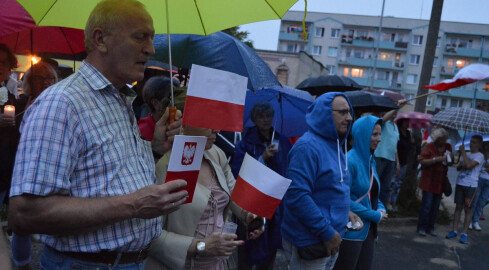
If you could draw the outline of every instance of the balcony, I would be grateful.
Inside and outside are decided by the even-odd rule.
[[[380,50],[381,49],[396,50],[401,50],[406,51],[407,49],[408,43],[406,42],[397,42],[385,41],[381,41],[379,45]]]
[[[484,58],[489,58],[489,50],[484,50],[482,56]]]
[[[369,59],[361,58],[347,57],[343,57],[339,59],[340,64],[368,67],[373,67],[374,63],[373,59],[367,58]],[[377,60],[376,67],[376,68],[383,69],[390,69],[403,70],[404,66],[404,62],[398,62],[394,63],[393,61],[381,60]]]
[[[371,79],[372,78],[367,78],[363,77],[361,78],[355,77],[351,77],[351,79],[352,79],[360,85],[366,87],[370,87]],[[374,82],[373,87],[377,88],[388,89],[390,84],[388,80],[374,80]]]
[[[441,92],[437,95],[449,96],[452,97],[469,99],[473,99],[475,86],[464,86],[466,87],[461,87],[448,90],[448,91]],[[476,99],[481,100],[489,100],[489,91],[479,90],[477,90],[476,97]]]
[[[288,33],[283,32],[279,33],[279,40],[288,41],[292,41],[308,43],[309,36],[307,33],[307,40],[304,40],[303,37],[302,32],[298,33]]]
[[[464,48],[458,48],[454,46],[451,44],[447,44],[447,45],[445,48],[444,54],[451,55],[461,56],[478,58],[480,57],[480,53],[481,53],[480,49]]]

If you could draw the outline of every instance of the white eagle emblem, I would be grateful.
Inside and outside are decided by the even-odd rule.
[[[194,157],[197,143],[193,142],[186,142],[184,146],[181,163],[183,165],[191,165],[193,162]]]

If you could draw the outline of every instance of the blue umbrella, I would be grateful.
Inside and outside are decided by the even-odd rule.
[[[246,95],[244,117],[244,127],[250,127],[255,125],[251,120],[250,113],[255,103],[260,102],[267,102],[271,104],[275,112],[274,114],[273,125],[277,132],[287,137],[296,137],[300,136],[309,129],[305,121],[305,116],[307,109],[312,103],[314,99],[308,92],[284,86],[285,87],[273,87],[255,91],[248,90]]]
[[[250,47],[233,37],[222,32],[218,32],[207,36],[179,34],[171,34],[172,65],[182,68],[191,68],[192,63],[208,67],[231,72],[248,77],[248,89],[256,90],[269,87],[280,86],[280,84],[273,73],[267,65]],[[154,39],[154,44],[156,52],[152,58],[162,62],[168,63],[168,48],[167,35],[156,35]]]

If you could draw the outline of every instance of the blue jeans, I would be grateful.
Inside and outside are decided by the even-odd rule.
[[[397,200],[403,181],[404,177],[406,174],[407,169],[407,165],[402,165],[404,166],[401,166],[399,174],[395,176],[392,180],[390,188],[390,193],[388,201],[392,204],[396,204]]]
[[[90,270],[94,269],[107,270],[143,270],[144,268],[145,261],[138,263],[133,263],[117,265],[118,264],[111,265],[99,263],[92,263],[74,259],[57,252],[53,249],[49,247],[45,246],[42,252],[40,265],[42,270],[51,270],[55,269],[60,270]]]
[[[489,179],[479,178],[477,194],[475,198],[475,202],[473,206],[473,213],[472,222],[478,222],[481,215],[484,207],[489,197]]]
[[[384,158],[376,158],[376,168],[380,183],[380,191],[379,198],[384,205],[385,203],[389,202],[390,188],[391,181],[394,175],[395,171],[396,164],[395,161],[391,161]]]
[[[31,259],[31,234],[27,235],[21,236],[17,234],[14,232],[12,235],[11,248],[12,246],[12,259],[14,263],[14,265],[18,267],[20,266],[24,266],[29,264]]]
[[[283,239],[282,242],[286,259],[289,264],[289,269],[300,270],[329,270],[333,269],[335,263],[338,256],[338,253],[332,256],[318,259],[314,260],[305,260],[301,259],[297,251],[297,247],[296,247],[291,243],[285,239]]]
[[[427,233],[434,232],[434,224],[435,224],[439,208],[442,197],[442,194],[436,194],[429,192],[423,191],[422,196],[422,200],[417,229],[419,231],[421,230]]]

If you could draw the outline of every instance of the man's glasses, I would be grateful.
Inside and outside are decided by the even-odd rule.
[[[332,109],[332,111],[338,112],[341,116],[346,116],[351,114],[349,113],[351,113],[349,109],[339,110]]]

